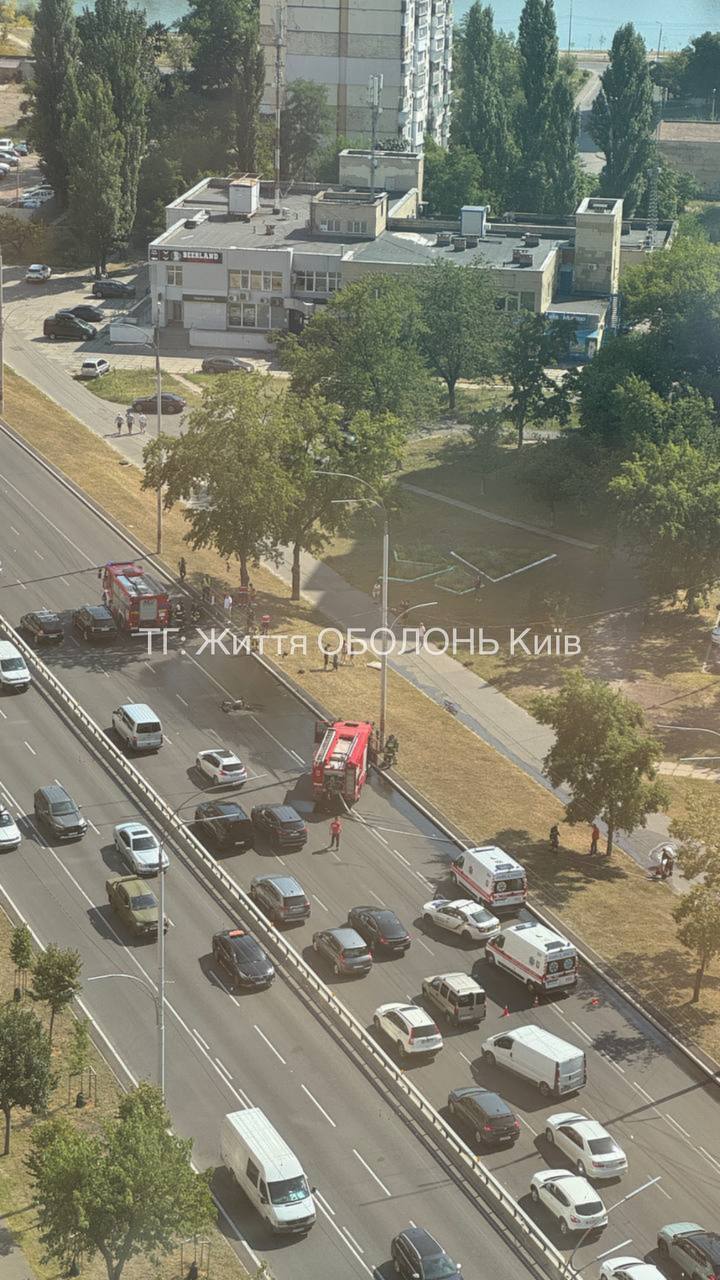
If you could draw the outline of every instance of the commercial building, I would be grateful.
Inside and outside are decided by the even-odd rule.
[[[264,50],[266,71],[262,110],[268,113],[275,111],[277,58],[279,53],[282,85],[300,78],[326,86],[337,134],[368,144],[372,126],[368,86],[371,76],[382,75],[383,85],[378,131],[379,139],[402,139],[413,149],[421,148],[426,131],[441,145],[447,145],[449,133],[452,56],[452,0],[332,0],[308,5],[297,0],[260,0],[261,42]]]
[[[526,310],[575,322],[577,357],[588,358],[597,349],[607,325],[617,322],[619,278],[623,262],[670,242],[673,226],[665,224],[650,234],[647,223],[622,221],[622,200],[592,198],[582,201],[574,218],[556,225],[489,221],[485,207],[463,207],[458,221],[433,221],[421,217],[423,157],[413,153],[375,153],[375,190],[370,190],[370,153],[350,149],[340,155],[340,186],[328,189],[294,190],[274,206],[271,186],[250,175],[205,179],[166,207],[166,229],[149,247],[150,283],[155,315],[159,309],[161,327],[184,331],[188,346],[266,350],[272,330],[288,328],[296,332],[340,288],[371,273],[401,273],[445,259],[469,269],[490,269],[496,287],[498,309],[511,313]]]

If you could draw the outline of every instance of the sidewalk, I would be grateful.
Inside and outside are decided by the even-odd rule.
[[[5,1218],[0,1218],[0,1280],[36,1280],[36,1275],[29,1266],[21,1250],[15,1245],[12,1233],[9,1229]]]

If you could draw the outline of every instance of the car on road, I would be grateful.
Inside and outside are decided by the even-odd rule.
[[[293,876],[268,874],[254,877],[249,885],[249,896],[268,916],[276,926],[300,923],[309,917],[311,910],[310,902],[298,881]]]
[[[354,929],[347,927],[339,927],[315,932],[313,936],[313,950],[332,965],[334,973],[338,976],[343,975],[361,977],[370,972],[373,962],[372,954],[364,941]]]
[[[121,857],[136,876],[153,876],[159,873],[161,862],[164,870],[170,865],[165,851],[161,849],[159,840],[148,827],[138,821],[128,821],[115,826],[113,836],[115,846]]]
[[[443,1048],[443,1039],[438,1027],[423,1009],[416,1005],[399,1002],[389,1002],[378,1007],[373,1016],[373,1024],[376,1030],[381,1033],[394,1044],[402,1058],[420,1056],[433,1057]]]
[[[530,1188],[531,1200],[540,1204],[556,1219],[561,1234],[600,1229],[606,1226],[608,1221],[607,1211],[597,1192],[585,1178],[561,1169],[551,1169],[537,1172],[532,1178]]]
[[[20,830],[11,814],[7,809],[0,807],[0,852],[4,852],[12,850],[16,848],[20,845],[22,838]]]
[[[110,372],[111,367],[109,361],[102,357],[90,357],[83,360],[78,376],[80,379],[87,380],[95,379],[105,374]]]
[[[57,643],[62,641],[64,633],[62,619],[53,611],[41,609],[29,612],[22,616],[19,623],[19,629],[37,643]]]
[[[404,1280],[448,1280],[452,1277],[457,1277],[461,1280],[461,1264],[456,1263],[432,1235],[424,1229],[416,1226],[409,1226],[394,1237],[391,1243],[391,1256],[395,1272]]]
[[[424,924],[457,934],[462,939],[467,942],[485,942],[501,930],[499,919],[474,900],[438,898],[424,904],[422,914]]]
[[[67,313],[87,322],[102,322],[105,318],[105,314],[100,307],[89,304],[80,304],[68,309]]]
[[[88,826],[87,820],[82,816],[80,808],[63,786],[58,783],[52,783],[36,790],[34,797],[34,812],[39,825],[57,839],[81,839],[86,833]]]
[[[187,402],[175,393],[163,392],[161,396],[161,411],[163,415],[173,415],[180,414],[186,407]],[[157,402],[155,395],[136,398],[129,407],[132,413],[156,414]]]
[[[224,800],[209,800],[201,803],[195,808],[194,823],[196,833],[210,846],[219,850],[246,849],[252,846],[255,832],[251,819],[238,803]]]
[[[31,264],[26,271],[25,278],[26,282],[38,283],[48,281],[52,274],[52,269],[49,265],[43,264]]]
[[[248,773],[246,767],[235,753],[226,748],[213,748],[200,751],[196,757],[196,765],[199,771],[214,782],[229,785],[241,785],[247,781]]]
[[[90,341],[96,337],[97,333],[96,327],[68,313],[59,312],[54,315],[46,318],[43,323],[43,334],[52,340],[63,339],[68,339],[80,342]]]
[[[117,636],[117,626],[110,610],[104,605],[84,605],[73,612],[71,622],[72,629],[80,634],[84,640],[108,640]]]
[[[251,813],[253,823],[258,832],[267,837],[274,849],[302,848],[306,843],[308,838],[307,827],[295,809],[289,805],[270,804],[254,806]]]
[[[592,1180],[620,1177],[628,1169],[627,1157],[621,1147],[601,1124],[580,1113],[568,1112],[551,1114],[546,1121],[545,1137],[549,1145],[555,1146],[570,1158],[578,1174]]]
[[[477,1086],[467,1086],[452,1090],[448,1097],[448,1108],[450,1115],[471,1133],[477,1145],[490,1147],[512,1145],[520,1136],[520,1123],[512,1109],[504,1099],[496,1093]]]
[[[422,993],[424,998],[445,1016],[450,1024],[458,1027],[464,1024],[479,1024],[486,1017],[486,994],[481,984],[473,977],[463,972],[457,972],[429,976],[422,981]]]
[[[673,1262],[690,1280],[713,1280],[720,1272],[720,1234],[714,1231],[706,1230],[697,1224],[685,1222],[667,1224],[658,1232],[657,1245],[661,1260]]]
[[[126,926],[130,928],[136,936],[156,936],[158,931],[159,911],[159,904],[153,892],[147,888],[146,884],[135,875],[111,878],[106,883],[106,892],[110,906]],[[165,932],[169,922],[165,919]]]
[[[275,976],[275,969],[259,942],[242,928],[236,927],[217,932],[213,937],[212,949],[215,962],[230,979],[236,988],[253,989],[270,986]]]
[[[136,293],[135,285],[131,284],[115,279],[100,279],[94,281],[92,287],[92,295],[99,298],[128,297],[134,298]]]
[[[348,913],[348,924],[355,929],[373,950],[380,949],[395,955],[402,955],[411,945],[410,935],[394,911],[378,906],[354,906]]]
[[[201,372],[205,373],[254,372],[254,367],[252,363],[239,357],[224,355],[217,355],[204,358],[201,367]]]
[[[600,1269],[599,1280],[666,1280],[665,1276],[655,1265],[631,1256],[618,1256],[604,1261]]]

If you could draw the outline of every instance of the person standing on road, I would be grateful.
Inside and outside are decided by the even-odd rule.
[[[591,829],[591,836],[590,855],[593,856],[597,855],[598,851],[598,844],[600,837],[600,831],[596,823],[594,822]]]
[[[140,413],[138,420],[140,433],[143,434],[146,432],[147,424],[147,419],[145,413]]]
[[[124,423],[123,415],[119,413],[116,417],[115,423],[118,435],[121,435]]]
[[[232,597],[228,592],[224,598],[223,603],[223,607],[226,614],[229,619],[230,617],[233,605]]]
[[[342,825],[339,818],[336,816],[330,821],[330,834],[331,838],[330,843],[330,850],[339,850],[340,846],[340,839],[342,831]]]

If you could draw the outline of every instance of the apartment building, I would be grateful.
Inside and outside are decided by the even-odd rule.
[[[368,90],[370,76],[383,75],[383,85],[378,130],[379,140],[403,140],[411,150],[421,149],[426,132],[442,145],[447,145],[449,135],[453,21],[452,0],[310,0],[260,0],[261,42],[264,48],[266,73],[262,110],[270,114],[276,107],[276,58],[280,54],[281,82],[286,86],[296,79],[306,79],[326,86],[337,134],[368,144],[371,136],[372,121]]]

